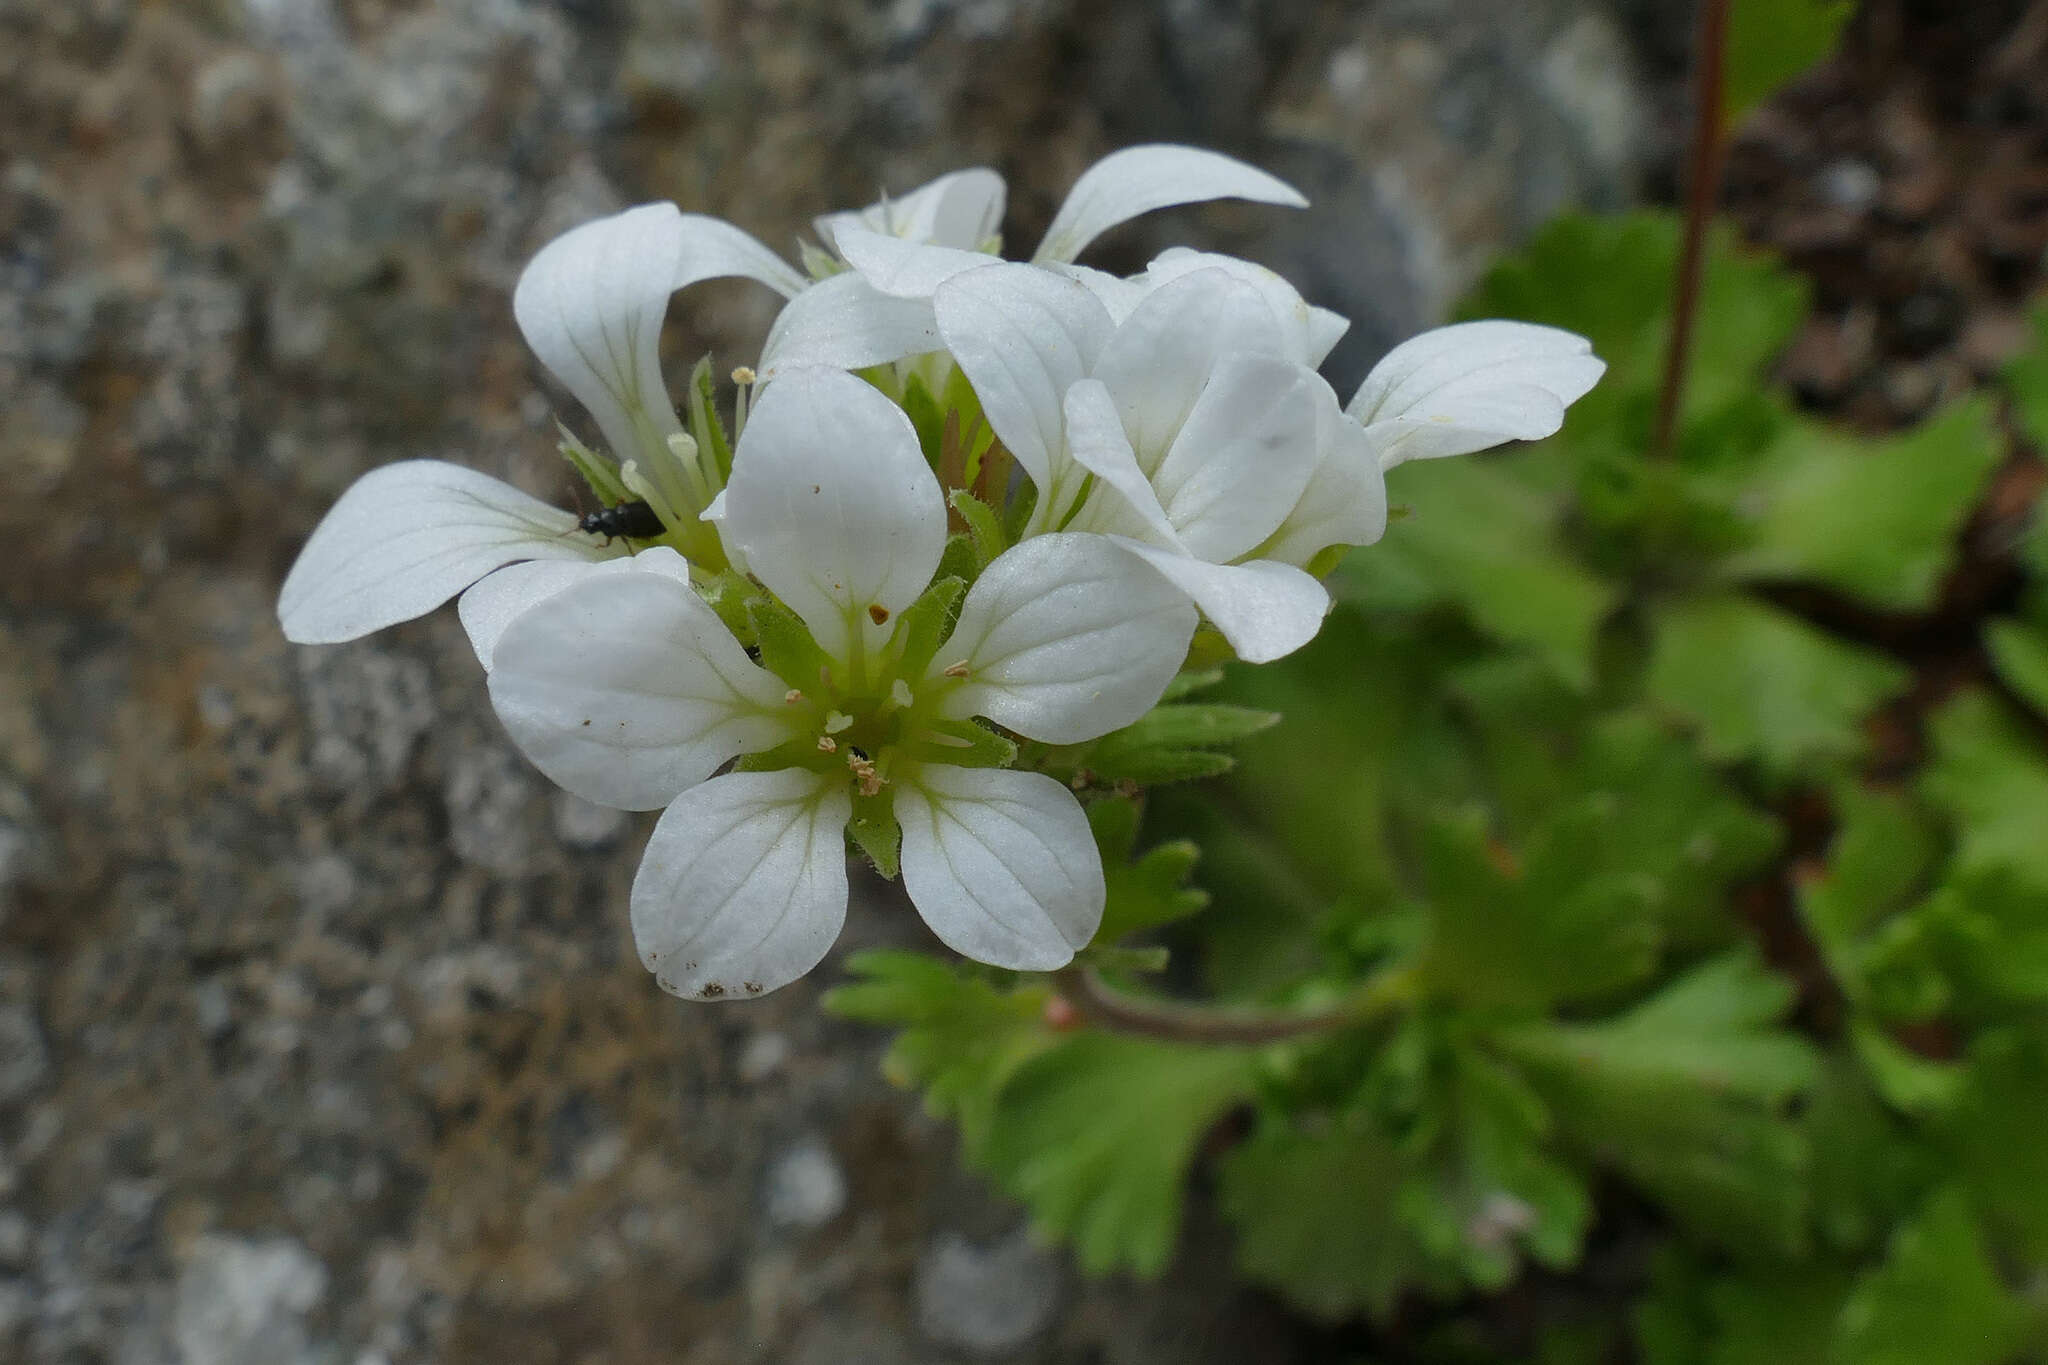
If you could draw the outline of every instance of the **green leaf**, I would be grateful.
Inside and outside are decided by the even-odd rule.
[[[1192,841],[1180,840],[1160,844],[1133,860],[1140,813],[1137,802],[1112,797],[1087,806],[1087,813],[1103,862],[1107,890],[1104,916],[1094,942],[1111,945],[1128,936],[1197,914],[1209,903],[1208,892],[1186,886],[1201,852]]]
[[[1567,808],[1532,842],[1525,871],[1506,866],[1510,859],[1491,844],[1481,819],[1439,820],[1427,843],[1425,880],[1430,900],[1430,934],[1424,969],[1438,992],[1476,1008],[1540,1010],[1557,1004],[1605,996],[1643,977],[1655,963],[1657,931],[1640,877],[1598,874],[1605,833],[1618,814],[1611,800],[1592,796]]]
[[[1941,850],[1923,809],[1906,795],[1849,785],[1837,792],[1837,828],[1823,872],[1817,877],[1797,883],[1798,908],[1833,977],[1852,1000],[1867,1003],[1872,996],[1867,974],[1873,961],[1869,935],[1882,920],[1906,907],[1925,885]]]
[[[1785,1103],[1815,1083],[1817,1057],[1805,1040],[1772,1026],[1790,1005],[1791,988],[1743,954],[1730,954],[1697,967],[1618,1018],[1595,1024],[1542,1023],[1518,1026],[1495,1035],[1495,1044],[1521,1064],[1565,1132],[1595,1155],[1628,1173],[1696,1233],[1734,1252],[1796,1254],[1805,1243],[1805,1211],[1797,1194],[1808,1155],[1801,1133],[1780,1115]]]
[[[1644,885],[1657,919],[1674,941],[1690,943],[1721,942],[1727,895],[1734,883],[1761,870],[1780,844],[1777,822],[1745,804],[1722,777],[1705,765],[1697,751],[1649,715],[1631,711],[1606,713],[1588,725],[1563,789],[1609,795],[1615,815],[1599,848],[1600,866],[1615,874],[1631,874]]]
[[[1752,544],[1728,562],[1729,572],[1759,578],[1813,581],[1835,587],[1887,609],[1914,611],[1927,609],[1952,561],[1957,533],[1977,502],[1987,476],[2003,457],[2004,445],[1991,399],[1982,395],[1953,405],[1907,433],[1877,441],[1803,421],[1793,424],[1762,458],[1757,475],[1737,501],[1751,519]]]
[[[2038,1033],[2011,1029],[1984,1034],[1971,1048],[1966,1083],[1945,1131],[1956,1169],[1982,1216],[2032,1264],[2048,1263],[2048,1141],[2048,1045]]]
[[[830,991],[823,1007],[839,1016],[902,1029],[883,1060],[884,1074],[897,1086],[923,1089],[928,1113],[958,1123],[966,1156],[971,1162],[988,1141],[1001,1088],[1023,1063],[1053,1043],[1055,1037],[1041,1023],[1051,990],[1041,981],[1005,990],[963,969],[915,952],[869,951],[853,954],[844,965],[853,982]]]
[[[1167,1265],[1177,1241],[1186,1182],[1197,1145],[1226,1111],[1249,1098],[1255,1082],[1253,1054],[1240,1049],[1188,1046],[1130,1037],[1081,1032],[1037,1056],[1018,1070],[1000,1094],[997,1117],[981,1156],[1001,1186],[1028,1205],[1037,1228],[1070,1241],[1081,1266],[1096,1274],[1120,1268],[1154,1276]]]
[[[1583,1179],[1546,1149],[1552,1123],[1546,1107],[1513,1070],[1467,1048],[1451,1057],[1449,1082],[1435,1107],[1443,1114],[1441,1148],[1427,1174],[1412,1179],[1403,1193],[1403,1214],[1436,1259],[1455,1266],[1466,1281],[1481,1289],[1498,1290],[1515,1280],[1523,1252],[1546,1267],[1563,1271],[1577,1264],[1593,1214],[1592,1199]]]
[[[2005,874],[2032,891],[2048,891],[2048,767],[2031,736],[2002,705],[1980,690],[1956,695],[1930,718],[1931,760],[1921,778],[1921,792],[1954,819],[1959,831],[1954,865],[1961,873]]]
[[[1879,1095],[1894,1108],[1908,1114],[1935,1114],[1954,1108],[1964,1081],[1962,1069],[1916,1054],[1870,1024],[1859,1021],[1851,1026],[1850,1041]]]
[[[1591,394],[1576,405],[1570,433],[1610,432],[1627,449],[1641,449],[1649,436],[1667,343],[1668,321],[1682,225],[1676,214],[1656,210],[1612,217],[1564,216],[1544,227],[1525,250],[1497,266],[1456,310],[1461,318],[1507,317],[1564,327],[1587,337],[1611,369]],[[1762,375],[1807,311],[1805,283],[1766,255],[1745,249],[1732,231],[1719,226],[1710,234],[1681,425],[1684,432],[1754,404]]]
[[[1996,621],[1986,628],[1986,640],[2000,676],[2005,683],[2039,715],[2048,717],[2048,629],[2012,621]]]
[[[1855,11],[1853,0],[1733,0],[1726,42],[1723,105],[1728,121],[1733,124],[1774,91],[1830,54],[1848,17]]]
[[[2018,354],[2008,365],[2003,376],[2006,388],[2012,396],[2015,416],[2028,441],[2038,449],[2048,449],[2048,305],[2036,304],[2030,312],[2029,317],[2032,344]]]
[[[1273,1287],[1306,1312],[1329,1321],[1365,1311],[1387,1318],[1405,1290],[1420,1287],[1448,1288],[1445,1272],[1433,1266],[1415,1235],[1401,1219],[1396,1205],[1409,1167],[1394,1143],[1364,1122],[1303,1128],[1272,1119],[1221,1161],[1217,1201],[1238,1232],[1238,1263],[1248,1277]]]
[[[1812,761],[1852,757],[1863,748],[1858,723],[1883,700],[1904,690],[1911,678],[1906,668],[1882,656],[1842,643],[1795,618],[1742,595],[1728,594],[1674,602],[1660,614],[1646,686],[1655,701],[1698,727],[1705,756],[1720,762],[1756,758],[1775,771],[1789,771]]]
[[[1558,531],[1566,508],[1562,496],[1517,473],[1545,456],[1541,449],[1485,459],[1416,461],[1399,469],[1400,495],[1416,507],[1416,515],[1395,527],[1378,545],[1346,558],[1333,585],[1343,599],[1371,609],[1415,610],[1441,603],[1455,604],[1483,633],[1536,651],[1563,681],[1582,691],[1591,686],[1595,635],[1618,599],[1616,590],[1587,571],[1564,548]]]
[[[1952,1188],[1933,1195],[1920,1215],[1894,1234],[1886,1261],[1859,1281],[1841,1314],[1832,1365],[2005,1365],[2027,1340],[2031,1315],[2000,1281],[1984,1247],[1982,1233],[1963,1193]]]

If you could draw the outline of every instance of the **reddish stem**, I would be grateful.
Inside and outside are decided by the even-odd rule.
[[[1724,81],[1730,0],[1701,0],[1696,33],[1693,124],[1689,158],[1684,234],[1674,293],[1670,332],[1651,451],[1654,458],[1671,458],[1691,353],[1694,324],[1701,288],[1707,235],[1720,184],[1724,143]]]

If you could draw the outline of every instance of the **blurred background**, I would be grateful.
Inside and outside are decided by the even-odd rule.
[[[1109,1365],[1357,1359],[1358,1329],[1312,1324],[1232,1275],[1228,1239],[1198,1194],[1173,1269],[1156,1281],[1087,1278],[1027,1237],[1021,1211],[956,1166],[953,1130],[879,1077],[883,1035],[817,1008],[837,969],[741,1008],[687,1006],[660,994],[632,955],[624,907],[646,822],[557,793],[503,739],[452,610],[342,648],[288,647],[272,614],[277,584],[318,516],[364,470],[414,455],[460,460],[562,500],[553,392],[512,326],[510,285],[535,248],[578,220],[663,197],[791,249],[813,216],[979,163],[1009,177],[1008,239],[1033,242],[1074,177],[1101,153],[1141,140],[1187,141],[1239,155],[1297,184],[1315,204],[1302,214],[1232,205],[1149,218],[1108,238],[1089,261],[1124,272],[1181,240],[1261,260],[1355,324],[1326,369],[1342,394],[1391,343],[1439,321],[1489,264],[1559,212],[1674,200],[1692,10],[1678,0],[873,0],[0,0],[0,642],[0,1360],[107,1365],[554,1365],[1014,1361]],[[2016,352],[2048,222],[2043,64],[2048,8],[2005,1],[1871,0],[1842,51],[1743,126],[1727,190],[1743,228],[1811,273],[1819,293],[1779,372],[1803,403],[1879,430],[1915,418]],[[691,290],[671,314],[672,372],[711,349],[721,369],[753,359],[774,299],[737,283]],[[926,944],[917,920],[870,886],[840,948]]]

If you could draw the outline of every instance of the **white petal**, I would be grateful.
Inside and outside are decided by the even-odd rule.
[[[1341,413],[1326,386],[1318,399],[1318,443],[1322,453],[1317,469],[1298,501],[1272,539],[1259,550],[1259,557],[1304,566],[1322,550],[1331,545],[1371,545],[1385,533],[1388,512],[1385,478],[1375,445],[1364,429]]]
[[[1142,276],[1128,280],[1094,268],[1068,263],[1053,263],[1043,267],[1083,284],[1104,307],[1114,324],[1120,325],[1151,291]]]
[[[1272,314],[1282,336],[1284,357],[1311,368],[1318,366],[1350,326],[1348,320],[1327,309],[1310,307],[1288,280],[1268,268],[1231,256],[1176,247],[1162,253],[1151,262],[1143,276],[1141,288],[1152,290],[1201,269],[1219,269],[1256,290]]]
[[[991,264],[994,258],[982,252],[916,243],[853,226],[843,226],[836,234],[842,256],[878,291],[895,297],[928,299],[941,283],[964,271]]]
[[[814,223],[825,246],[846,253],[840,230],[845,226],[883,233],[911,242],[976,251],[999,230],[1005,206],[1006,188],[1002,176],[989,168],[972,168],[947,174],[901,196],[885,199],[864,209],[823,215]]]
[[[1375,433],[1386,467],[1407,460],[1469,453],[1512,440],[1542,439],[1559,429],[1566,407],[1589,391],[1605,369],[1584,338],[1560,329],[1507,321],[1481,321],[1434,329],[1399,345],[1373,368],[1345,410]]]
[[[1062,398],[1069,387],[1089,373],[1112,327],[1105,311],[1085,285],[1027,265],[1002,263],[963,273],[944,284],[933,298],[942,337],[981,401],[991,428],[1044,493],[1062,447]]]
[[[736,449],[721,534],[740,548],[753,574],[808,624],[818,643],[834,658],[844,658],[856,630],[878,645],[894,627],[871,619],[871,606],[893,616],[912,603],[930,583],[943,550],[947,527],[943,495],[904,413],[870,385],[838,370],[804,369],[790,372],[760,395]]]
[[[1046,971],[1063,966],[1094,936],[1104,910],[1105,886],[1099,855],[1086,819],[1073,795],[1058,782],[1040,773],[928,765],[899,787],[893,809],[902,828],[902,872],[905,888],[927,924],[949,947],[972,959],[1015,970]]]
[[[1190,147],[1156,144],[1126,148],[1100,159],[1075,182],[1033,259],[1042,262],[1073,261],[1101,232],[1148,212],[1175,205],[1230,198],[1304,208],[1308,201],[1288,185],[1263,171],[1217,153]]]
[[[312,533],[281,588],[278,611],[286,638],[305,645],[350,640],[430,611],[495,569],[525,559],[594,560],[623,556],[626,546],[606,547],[576,531],[577,517],[479,472],[445,462],[421,460],[387,465],[365,475],[347,490]]]
[[[533,351],[595,417],[613,451],[625,458],[653,438],[657,443],[679,429],[659,368],[659,336],[671,293],[700,281],[731,276],[752,277],[789,296],[803,288],[803,278],[752,237],[721,220],[681,213],[673,204],[655,203],[586,223],[549,242],[524,269],[513,294],[514,316]]]
[[[1275,532],[1302,495],[1319,461],[1319,400],[1326,397],[1332,411],[1336,402],[1319,376],[1307,368],[1268,356],[1239,353],[1223,356],[1151,481],[1183,547],[1198,558],[1224,564],[1253,550]]]
[[[727,774],[692,788],[667,808],[649,839],[631,893],[631,923],[641,960],[671,994],[698,999],[749,999],[788,984],[813,969],[838,938],[849,897],[843,829],[852,808],[844,776],[823,777],[798,768],[772,772]]]
[[[1299,568],[1267,559],[1236,565],[1215,565],[1178,552],[1119,537],[1114,541],[1146,562],[1187,595],[1224,636],[1241,660],[1258,664],[1285,656],[1314,638],[1331,604],[1322,584]]]
[[[1058,532],[1029,539],[998,557],[975,583],[962,606],[958,626],[934,660],[928,684],[943,685],[943,670],[965,661],[967,681],[946,698],[946,710],[957,717],[984,716],[1028,738],[1056,744],[1079,743],[1133,723],[1153,707],[1183,662],[1197,619],[1184,594],[1102,536]]]
[[[785,305],[770,328],[758,369],[764,381],[795,368],[814,366],[858,370],[942,348],[929,299],[895,297],[881,292],[855,271],[829,278],[809,288]]]
[[[1241,351],[1278,356],[1285,354],[1276,322],[1257,291],[1219,269],[1195,271],[1158,288],[1135,309],[1104,345],[1094,372],[1111,390],[1142,469],[1155,471],[1223,354]]]
[[[1085,379],[1068,389],[1064,404],[1068,450],[1076,466],[1095,476],[1098,481],[1085,506],[1066,524],[1070,529],[1127,535],[1176,547],[1180,543],[1153,487],[1139,466],[1109,391],[1099,380]]]
[[[659,572],[688,583],[688,564],[669,546],[653,546],[637,554],[596,562],[549,560],[528,561],[508,566],[485,577],[461,595],[457,613],[481,665],[489,672],[498,638],[520,613],[590,575],[628,571]]]
[[[541,770],[565,789],[600,804],[629,809],[659,808],[739,754],[764,750],[793,737],[792,723],[784,716],[786,685],[756,665],[688,583],[658,572],[586,576],[519,614],[497,640],[489,682],[493,705],[514,741]]]

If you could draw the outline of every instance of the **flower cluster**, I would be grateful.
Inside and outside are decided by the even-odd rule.
[[[1004,182],[990,170],[958,171],[896,200],[820,218],[798,270],[734,226],[655,203],[580,226],[543,248],[517,283],[513,311],[533,351],[595,419],[603,452],[565,435],[563,451],[608,511],[580,519],[458,464],[412,460],[372,472],[347,491],[310,538],[279,596],[284,633],[302,644],[350,640],[460,598],[460,614],[507,732],[538,767],[571,792],[613,807],[662,810],[631,893],[631,923],[642,959],[666,989],[695,999],[746,998],[786,984],[818,964],[847,910],[847,839],[904,887],[933,932],[963,955],[1021,971],[1059,968],[1092,939],[1103,912],[1105,875],[1076,795],[1018,761],[1019,743],[1079,744],[1134,723],[1157,703],[1203,630],[1251,663],[1281,657],[1312,639],[1330,603],[1319,578],[1344,548],[1374,543],[1387,527],[1386,469],[1551,433],[1604,369],[1578,336],[1508,321],[1447,326],[1395,348],[1343,405],[1316,369],[1348,325],[1266,269],[1234,258],[1175,248],[1129,279],[1073,263],[1105,229],[1166,205],[1230,198],[1301,207],[1302,197],[1272,176],[1212,152],[1156,145],[1116,152],[1081,176],[1029,263],[999,259]],[[707,366],[698,368],[680,416],[660,372],[658,341],[671,294],[699,281],[736,275],[786,297],[756,368],[742,371],[732,435],[711,408]]]

